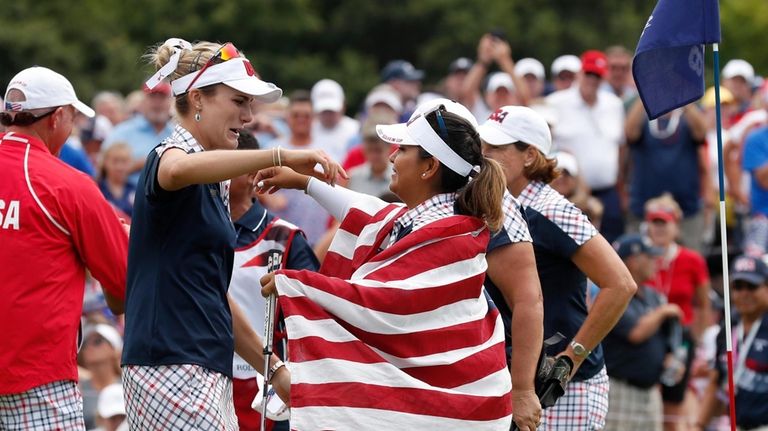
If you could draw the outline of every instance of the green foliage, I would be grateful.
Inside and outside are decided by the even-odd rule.
[[[0,9],[0,83],[3,87],[18,70],[36,64],[50,67],[70,77],[82,99],[89,100],[97,90],[108,89],[127,93],[139,87],[151,70],[140,57],[152,45],[174,36],[190,40],[233,41],[252,61],[264,78],[275,82],[286,90],[309,87],[317,80],[326,76],[340,81],[347,91],[350,107],[359,106],[367,90],[378,82],[378,71],[389,59],[404,58],[427,71],[427,85],[436,83],[444,76],[448,63],[459,56],[474,57],[478,38],[491,29],[503,30],[510,41],[515,59],[533,55],[548,66],[557,55],[620,44],[632,49],[656,1],[650,0],[423,0],[415,1],[395,0],[373,1],[332,0],[48,0],[28,1],[4,1]],[[723,60],[740,57],[753,62],[758,72],[768,70],[768,60],[761,50],[762,31],[768,27],[768,3],[764,0],[721,0]]]

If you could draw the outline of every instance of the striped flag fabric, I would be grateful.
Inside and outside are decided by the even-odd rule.
[[[285,317],[291,375],[291,427],[298,430],[422,429],[428,427],[441,430],[508,430],[511,424],[511,381],[505,358],[503,324],[492,302],[486,297],[482,286],[486,269],[485,253],[489,234],[481,220],[464,216],[453,216],[429,223],[384,250],[378,248],[388,237],[395,219],[407,210],[401,206],[372,201],[350,208],[333,242],[320,272],[281,270],[276,277],[280,305]]]

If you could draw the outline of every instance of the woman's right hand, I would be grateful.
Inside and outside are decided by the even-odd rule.
[[[301,174],[287,167],[273,167],[260,170],[253,181],[254,181],[257,192],[262,193],[267,193],[271,194],[281,189],[290,189],[305,190],[310,179],[308,175]]]

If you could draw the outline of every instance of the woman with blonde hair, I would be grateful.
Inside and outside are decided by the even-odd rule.
[[[229,179],[270,166],[286,165],[308,174],[315,174],[314,166],[319,163],[324,171],[323,178],[332,182],[342,169],[321,151],[253,150],[229,151],[236,148],[239,130],[252,119],[251,101],[273,102],[283,93],[279,88],[258,78],[248,59],[230,43],[222,45],[202,41],[193,45],[181,39],[170,39],[147,55],[159,71],[146,82],[149,89],[169,79],[175,99],[178,124],[171,135],[150,152],[138,183],[130,236],[127,283],[125,341],[122,359],[128,423],[132,429],[205,429],[236,430],[237,423],[232,400],[232,361],[234,349],[258,371],[264,367],[261,342],[227,292],[233,268],[235,233],[229,214]],[[271,373],[267,377],[287,402],[289,373],[273,356]]]
[[[559,333],[565,337],[547,348],[547,354],[568,357],[573,364],[571,379],[562,398],[552,408],[545,409],[540,430],[598,430],[604,428],[608,397],[608,380],[600,342],[617,322],[636,290],[633,280],[621,259],[580,210],[548,185],[557,176],[555,160],[548,157],[551,147],[551,134],[544,118],[528,107],[506,106],[494,112],[478,129],[483,142],[483,155],[499,162],[504,170],[508,190],[525,209],[534,250],[544,303],[544,339]],[[586,280],[587,276],[602,289],[590,310],[586,303]]]
[[[504,325],[483,287],[489,231],[499,230],[504,220],[502,205],[505,179],[498,164],[482,157],[479,138],[474,126],[462,114],[470,112],[457,103],[442,99],[420,105],[407,124],[379,125],[376,132],[383,140],[399,142],[399,148],[390,158],[394,171],[390,188],[405,204],[394,204],[340,187],[332,187],[286,169],[268,168],[257,175],[263,189],[285,188],[302,189],[342,222],[319,272],[281,270],[262,278],[263,294],[278,294],[278,304],[286,317],[289,359],[291,363],[291,426],[297,429],[419,429],[427,427],[444,430],[488,429],[508,430],[511,423],[511,383],[504,347]]]

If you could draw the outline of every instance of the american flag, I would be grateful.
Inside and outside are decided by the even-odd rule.
[[[485,295],[482,286],[486,270],[485,251],[490,234],[479,219],[462,216],[451,216],[431,223],[414,231],[383,251],[378,247],[386,241],[395,219],[406,211],[401,205],[354,206],[344,219],[319,272],[279,270],[276,281],[287,328],[292,379],[291,396],[291,428],[303,430],[420,429],[428,427],[438,430],[508,430],[511,423],[511,381],[505,358],[503,325],[495,308]]]
[[[11,111],[16,112],[20,111],[24,108],[23,107],[22,103],[6,101],[5,104],[5,110],[7,111]]]

